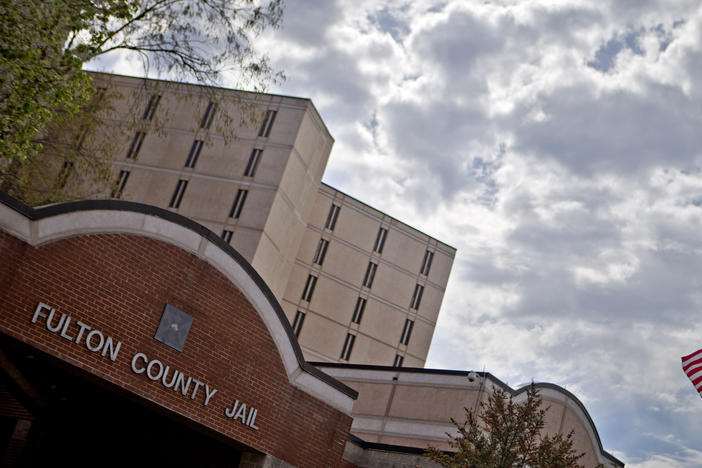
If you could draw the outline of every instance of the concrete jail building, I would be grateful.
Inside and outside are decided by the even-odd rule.
[[[124,154],[114,162],[117,200],[85,200],[33,209],[0,192],[0,466],[108,466],[145,465],[223,467],[431,467],[423,454],[428,444],[447,449],[445,432],[453,432],[449,418],[464,419],[464,407],[475,411],[498,386],[522,399],[525,389],[512,389],[488,373],[423,369],[455,249],[320,182],[333,141],[310,100],[216,89],[258,109],[260,120],[238,130],[238,139],[227,147],[217,133],[218,105],[204,96],[196,106],[176,98],[175,93],[199,93],[197,85],[173,85],[167,93],[147,80],[95,74],[95,79],[120,88],[125,99],[119,102],[113,125],[119,126],[127,112],[137,113],[140,127],[123,139]],[[585,453],[584,465],[624,466],[604,450],[589,412],[575,396],[554,384],[538,384],[547,407],[547,433],[576,431],[576,449]],[[150,127],[160,111],[169,118],[162,132]],[[127,105],[142,98],[143,108]]]
[[[136,129],[125,134],[114,164],[117,187],[114,195],[126,200],[152,204],[192,219],[218,234],[250,263],[278,298],[307,360],[419,367],[424,366],[456,249],[321,182],[333,143],[333,139],[310,99],[218,89],[216,98],[203,96],[201,87],[193,85],[158,86],[159,82],[119,76],[94,74],[96,82],[120,92],[114,117],[114,126],[137,119]],[[222,133],[225,116],[233,116],[238,124],[243,106],[255,121],[236,129],[236,141],[226,145]]]

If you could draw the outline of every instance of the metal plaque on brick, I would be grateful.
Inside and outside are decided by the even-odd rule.
[[[156,332],[155,339],[181,352],[182,352],[193,321],[192,317],[170,304],[166,304],[161,319],[159,326]]]

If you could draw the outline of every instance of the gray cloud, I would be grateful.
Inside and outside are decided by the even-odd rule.
[[[324,44],[324,37],[326,33],[336,22],[341,16],[341,10],[337,0],[306,0],[302,2],[286,2],[281,29],[276,35],[281,47],[285,47],[285,41],[292,41],[306,46],[317,47]]]
[[[683,166],[692,164],[700,154],[702,134],[699,130],[702,120],[699,103],[690,100],[680,89],[650,83],[645,93],[619,90],[596,95],[591,87],[581,85],[562,88],[539,97],[539,102],[547,116],[547,120],[535,121],[526,119],[529,108],[522,108],[508,125],[514,130],[515,142],[512,149],[541,158],[552,158],[577,173],[587,176],[600,172],[625,173],[642,170],[661,164]]]
[[[437,188],[443,197],[450,198],[459,190],[468,188],[484,172],[474,165],[485,164],[478,154],[470,154],[467,143],[475,139],[485,132],[485,115],[479,107],[463,106],[443,102],[421,105],[403,102],[397,102],[387,105],[381,115],[381,124],[387,133],[394,152],[408,159],[417,161],[432,176],[441,181],[439,186],[432,184],[419,189],[418,198],[427,199],[430,191],[436,193]]]
[[[488,54],[497,53],[502,47],[504,39],[499,36],[494,28],[480,21],[468,12],[455,12],[444,21],[439,23],[430,29],[423,30],[412,39],[412,48],[416,54],[431,61],[444,71],[447,81],[455,85],[462,85],[466,77],[474,73],[473,67],[479,58]],[[480,92],[481,88],[472,92]]]
[[[405,37],[406,38],[410,31],[409,25],[394,11],[387,7],[386,7],[379,10],[369,17],[371,21],[375,22],[380,29],[390,34],[397,43],[402,43]]]

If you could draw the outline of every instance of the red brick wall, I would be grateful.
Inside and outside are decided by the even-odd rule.
[[[250,446],[300,467],[320,467],[341,466],[341,457],[351,422],[350,417],[290,385],[274,343],[256,311],[232,283],[206,262],[170,244],[137,235],[115,234],[84,235],[54,242],[35,248],[5,233],[0,233],[0,331],[23,341]],[[35,308],[40,301],[55,308],[58,314],[71,315],[71,327],[78,320],[123,343],[115,362],[47,330],[45,318],[31,324]],[[219,390],[207,406],[203,405],[203,388],[195,401],[132,371],[131,360],[139,351]],[[166,301],[195,318],[182,354],[153,339]],[[236,398],[257,408],[256,431],[226,417],[224,411]],[[75,336],[77,328],[69,328],[69,335]]]

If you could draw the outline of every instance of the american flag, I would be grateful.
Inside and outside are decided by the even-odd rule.
[[[692,354],[682,357],[682,366],[683,370],[691,381],[700,395],[702,397],[702,348]]]

